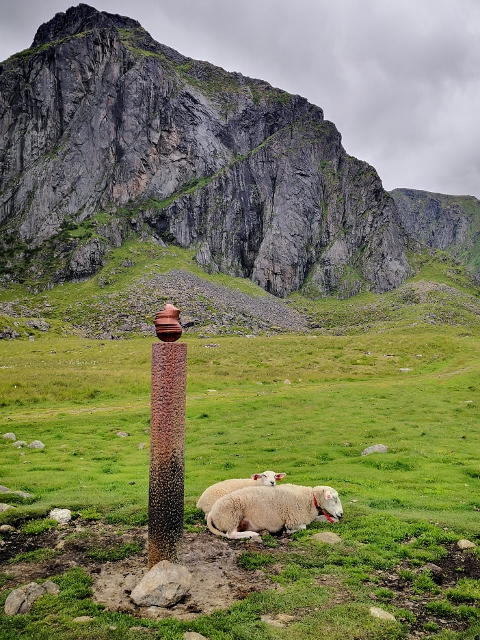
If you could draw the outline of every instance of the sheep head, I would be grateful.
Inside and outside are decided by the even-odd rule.
[[[317,486],[313,488],[313,494],[319,509],[331,515],[337,522],[343,515],[343,508],[339,497],[337,491],[330,487],[326,486]]]
[[[266,471],[260,474],[254,474],[250,477],[257,482],[259,486],[272,486],[276,485],[276,482],[279,481],[286,476],[286,473],[276,473],[272,471]]]

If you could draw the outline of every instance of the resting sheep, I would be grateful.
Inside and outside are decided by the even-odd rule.
[[[228,479],[217,483],[207,488],[202,494],[197,502],[196,507],[203,510],[206,516],[207,516],[213,505],[218,499],[232,492],[242,488],[249,487],[262,486],[271,487],[276,485],[276,481],[279,481],[286,476],[286,473],[276,473],[272,471],[266,471],[260,474],[253,474],[249,479]]]
[[[258,531],[267,530],[272,533],[279,532],[284,526],[288,534],[303,529],[315,520],[324,520],[326,513],[334,523],[343,516],[343,510],[338,494],[333,488],[326,486],[306,487],[294,485],[278,487],[247,487],[224,496],[216,501],[207,517],[207,525],[212,533],[232,539],[259,537]]]

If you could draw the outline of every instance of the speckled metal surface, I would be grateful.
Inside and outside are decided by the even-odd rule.
[[[152,344],[151,426],[150,483],[149,487],[148,564],[149,569],[162,560],[177,561],[183,532],[184,485],[185,431],[186,378],[187,345],[183,343],[164,342]]]

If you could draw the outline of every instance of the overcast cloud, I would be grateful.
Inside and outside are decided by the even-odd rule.
[[[385,188],[406,187],[450,194],[480,195],[480,0],[241,0],[90,0],[90,4],[101,10],[126,15],[139,21],[155,39],[191,57],[209,61],[228,70],[263,79],[278,87],[303,96],[324,109],[326,119],[333,121],[342,134],[344,147],[348,153],[369,162],[377,169]],[[0,61],[29,46],[39,25],[76,3],[65,0],[0,0]]]

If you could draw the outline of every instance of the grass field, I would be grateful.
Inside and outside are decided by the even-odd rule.
[[[439,588],[421,568],[427,562],[440,562],[459,538],[468,538],[478,544],[469,556],[479,558],[480,528],[480,326],[469,296],[477,296],[460,273],[427,260],[405,290],[379,296],[368,293],[348,301],[308,301],[295,293],[290,302],[328,329],[303,335],[286,334],[254,337],[186,336],[188,355],[185,498],[188,518],[198,524],[194,503],[206,486],[227,477],[244,477],[266,469],[287,473],[287,481],[299,484],[330,484],[338,490],[344,506],[344,521],[330,528],[343,537],[340,547],[329,548],[311,540],[311,534],[326,527],[319,524],[295,535],[287,552],[277,547],[274,539],[242,556],[242,567],[264,571],[284,590],[254,594],[225,611],[198,618],[194,623],[142,621],[103,610],[91,600],[91,577],[79,567],[53,578],[62,588],[60,600],[46,595],[27,615],[8,618],[0,612],[0,640],[66,638],[85,640],[151,637],[179,640],[186,630],[195,630],[211,640],[397,639],[419,637],[474,640],[480,636],[480,592],[477,578],[461,577],[454,589]],[[53,289],[48,298],[59,310],[49,319],[51,331],[30,330],[36,340],[0,341],[0,433],[13,432],[19,441],[42,440],[45,449],[14,448],[11,440],[0,439],[0,485],[34,494],[32,499],[0,493],[1,501],[15,506],[0,514],[0,524],[9,523],[31,537],[53,526],[46,518],[52,507],[67,507],[86,521],[105,522],[125,529],[147,523],[151,338],[98,341],[73,336],[61,319],[74,295],[83,300],[100,293],[92,281]],[[425,620],[400,607],[385,580],[392,572],[399,576]],[[455,285],[466,303],[462,310],[448,290],[425,289],[423,282],[428,277],[447,286]],[[373,603],[395,613],[396,623],[373,620],[367,611]],[[259,620],[263,614],[292,616],[287,628],[272,628]],[[185,268],[188,256],[180,251],[165,258],[166,267]],[[0,607],[10,590],[8,571],[0,574]],[[94,615],[95,622],[80,629],[70,622],[75,615]],[[389,446],[387,454],[360,455],[364,448],[379,443]],[[52,549],[37,549],[28,560],[41,562],[52,557]],[[108,559],[139,551],[136,546],[107,552]],[[117,284],[125,286],[117,264]],[[255,286],[244,285],[253,295]]]
[[[267,338],[216,338],[215,346],[201,339],[188,339],[188,367],[186,453],[186,501],[191,504],[206,486],[225,477],[240,477],[269,468],[287,472],[289,481],[306,484],[331,483],[346,500],[359,500],[354,506],[437,520],[453,525],[461,516],[461,527],[476,527],[480,505],[480,448],[478,392],[480,337],[457,328],[433,328],[425,326],[408,335],[404,330],[365,336],[279,336]],[[105,515],[133,511],[146,513],[149,456],[148,447],[138,450],[140,442],[148,443],[151,339],[104,342],[44,337],[34,343],[13,341],[4,342],[0,382],[3,428],[28,443],[37,438],[46,445],[43,451],[11,447],[11,441],[2,441],[3,484],[35,494],[35,503],[20,508],[21,513],[41,513],[54,506],[80,509],[93,506]],[[389,446],[388,455],[359,456],[364,448],[377,442]],[[117,437],[119,431],[129,432],[128,438]]]

